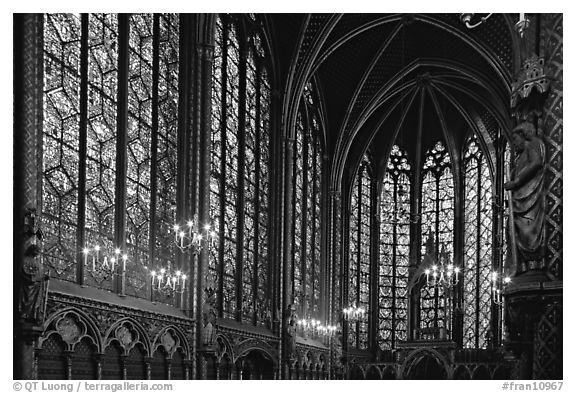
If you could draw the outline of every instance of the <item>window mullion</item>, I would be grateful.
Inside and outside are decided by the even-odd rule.
[[[84,274],[84,264],[81,257],[82,249],[86,247],[85,240],[86,198],[86,167],[87,145],[88,109],[88,43],[89,27],[88,14],[81,14],[81,21],[80,78],[80,113],[79,136],[79,155],[78,178],[78,220],[76,230],[77,237],[76,248],[77,261],[76,266],[76,282],[80,285],[84,285],[85,281]]]
[[[115,246],[123,250],[125,249],[126,205],[127,137],[128,115],[128,88],[129,66],[129,35],[130,29],[129,22],[130,14],[118,14],[119,32],[118,73],[117,127],[116,160],[116,187],[115,210]],[[116,291],[123,295],[125,291],[125,275],[121,274],[120,278],[117,282],[116,287]]]
[[[159,75],[160,61],[159,57],[160,35],[160,22],[158,14],[153,14],[153,31],[152,90],[152,123],[150,171],[150,221],[149,244],[149,260],[152,264],[156,259],[156,226],[157,195],[158,181],[157,177],[158,169],[158,150],[159,98]]]

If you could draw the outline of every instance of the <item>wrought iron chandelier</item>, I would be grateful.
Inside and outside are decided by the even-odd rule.
[[[216,232],[212,230],[211,226],[208,222],[201,229],[195,214],[191,220],[187,221],[186,225],[175,224],[173,228],[175,236],[174,238],[174,242],[179,249],[184,252],[190,250],[195,255],[199,254],[202,249],[206,247],[210,247],[216,236]]]

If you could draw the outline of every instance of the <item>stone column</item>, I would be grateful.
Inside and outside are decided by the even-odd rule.
[[[41,247],[41,236],[38,213],[41,209],[42,128],[43,96],[43,14],[14,14],[14,157],[13,249],[14,253],[13,264],[13,290],[14,308],[18,313],[12,323],[15,336],[14,349],[14,369],[13,378],[18,379],[32,379],[34,372],[34,344],[43,331],[44,314],[47,290],[47,284],[44,280],[44,271],[40,253]]]
[[[281,337],[281,363],[282,379],[288,379],[289,375],[289,363],[292,352],[288,347],[290,344],[287,339],[286,331],[289,321],[290,313],[285,311],[292,306],[293,300],[292,285],[293,281],[292,268],[294,255],[292,245],[292,235],[293,211],[292,204],[293,200],[292,195],[293,164],[295,140],[287,137],[284,141],[284,176],[283,209],[284,215],[283,242],[282,289],[282,325],[283,327]]]

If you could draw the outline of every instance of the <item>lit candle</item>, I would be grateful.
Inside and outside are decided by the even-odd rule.
[[[186,275],[182,275],[182,291],[186,290],[185,289],[185,282],[187,277]]]
[[[189,231],[189,236],[192,237],[192,233],[193,225],[194,225],[193,221],[189,221],[188,223]]]
[[[183,248],[184,248],[184,240],[185,234],[182,230],[180,233],[180,247]]]
[[[99,254],[100,246],[97,245],[96,247],[95,245],[96,257],[97,262],[99,259]]]
[[[113,272],[115,267],[116,259],[117,258],[112,257],[111,260],[111,264],[110,269],[111,267],[111,272]]]
[[[161,288],[161,284],[163,280],[163,276],[161,274],[158,278],[158,287],[157,287],[159,291]]]
[[[178,239],[179,227],[178,225],[174,225],[175,240],[177,243]]]
[[[151,286],[155,285],[154,284],[156,273],[157,272],[153,271],[151,273],[152,279]]]
[[[88,259],[89,250],[86,248],[83,249],[84,257],[84,265],[87,265],[87,257]]]
[[[172,277],[172,289],[174,290],[176,289],[176,285],[177,279],[176,277]]]
[[[429,282],[429,278],[430,270],[428,269],[425,270],[426,278],[426,283],[428,286]]]
[[[123,262],[122,269],[122,275],[125,275],[126,269],[126,262],[128,258],[128,257],[125,253],[122,258]]]

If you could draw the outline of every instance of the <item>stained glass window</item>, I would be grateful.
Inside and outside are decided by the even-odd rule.
[[[369,161],[365,156],[354,182],[351,201],[350,231],[349,273],[350,283],[348,296],[349,305],[363,308],[364,312],[357,322],[349,324],[349,343],[354,347],[361,349],[367,348],[368,342],[368,318],[370,293],[369,286],[370,280],[371,238],[371,206],[372,202],[371,195],[371,175],[369,171]]]
[[[464,347],[486,348],[486,339],[491,317],[491,302],[492,242],[492,183],[488,164],[485,156],[482,152],[475,136],[468,139],[465,152],[465,156],[464,245],[464,269],[463,274],[464,284],[463,309],[464,313],[463,342]]]
[[[113,241],[115,230],[114,226],[116,183],[117,98],[118,86],[118,16],[113,14],[90,14],[88,18],[88,124],[87,132],[86,183],[86,221],[84,225],[86,230],[84,247],[100,246],[103,254],[110,254],[116,246]],[[112,280],[101,280],[106,276],[104,271],[89,272],[87,279],[90,284],[92,279],[102,283],[106,289],[112,289]],[[89,270],[91,265],[86,266]]]
[[[454,182],[452,173],[449,153],[441,142],[437,142],[435,146],[426,153],[423,168],[422,197],[421,201],[422,227],[422,257],[426,252],[426,241],[431,237],[433,241],[435,252],[434,259],[438,260],[440,250],[447,250],[452,256],[453,244],[454,202]],[[447,300],[444,295],[444,290],[442,286],[424,286],[421,291],[420,302],[420,328],[446,327],[445,314]]]
[[[379,286],[379,316],[378,341],[381,349],[392,349],[399,340],[407,340],[407,320],[408,298],[407,294],[410,236],[410,218],[411,168],[406,155],[398,146],[394,145],[391,151],[383,181],[380,199],[380,219]]]
[[[504,217],[503,223],[504,227],[502,232],[503,236],[502,243],[503,257],[502,261],[504,265],[504,271],[506,275],[510,275],[510,268],[513,262],[508,260],[511,258],[511,254],[508,249],[509,244],[510,228],[510,214],[509,203],[510,192],[505,190],[504,195],[503,217]],[[504,152],[504,182],[509,181],[510,179],[511,168],[510,167],[512,158],[510,144],[507,142]]]
[[[229,25],[227,37],[224,48],[227,58],[226,77],[227,83],[224,92],[226,96],[225,119],[225,129],[226,135],[224,160],[225,164],[224,177],[226,186],[224,193],[224,204],[225,208],[224,217],[224,276],[222,277],[224,284],[223,296],[225,313],[229,316],[234,316],[236,311],[236,284],[237,220],[237,197],[239,192],[238,185],[238,137],[237,133],[239,125],[238,113],[239,109],[239,45],[234,25]]]
[[[159,42],[158,120],[158,144],[156,160],[157,170],[156,185],[157,189],[156,196],[156,232],[155,257],[162,260],[164,265],[167,261],[174,261],[176,255],[172,228],[176,220],[176,190],[177,156],[178,106],[179,94],[178,90],[179,70],[179,19],[177,14],[161,14],[159,20],[160,35]]]
[[[224,44],[225,43],[223,22],[221,18],[217,18],[215,26],[215,42],[212,75],[211,110],[211,138],[212,150],[211,154],[210,199],[210,216],[212,220],[215,232],[219,234],[219,239],[223,239],[224,204],[220,202],[223,195],[224,181],[223,175],[225,162],[223,158],[225,154],[225,141],[226,133],[221,131],[225,123],[221,121],[223,112],[222,108],[225,103],[225,86],[226,80],[223,71],[225,65],[224,60],[226,50]],[[221,277],[218,270],[221,252],[223,251],[223,246],[220,242],[217,247],[210,248],[209,267],[209,273],[211,279],[218,288]]]
[[[257,32],[252,38],[240,36],[235,26],[236,18],[227,16],[217,18],[215,34],[212,93],[212,143],[210,193],[210,214],[223,240],[211,253],[210,271],[215,281],[222,280],[222,312],[225,317],[236,318],[238,313],[246,324],[256,320],[261,325],[269,312],[267,299],[268,275],[268,211],[269,185],[268,172],[270,155],[269,116],[270,84],[265,65],[265,52]],[[247,40],[246,63],[241,65],[239,41]],[[237,253],[242,259],[241,281],[237,283]],[[242,221],[243,244],[239,245],[237,228]],[[237,292],[242,293],[241,309],[237,309]],[[245,125],[243,136],[238,132],[241,124]],[[245,102],[244,110],[240,110],[241,101]],[[245,78],[245,85],[240,83],[240,78]],[[237,205],[243,199],[243,206]]]
[[[294,176],[294,216],[295,235],[294,238],[294,256],[293,271],[294,282],[293,287],[294,299],[294,303],[301,315],[305,301],[304,296],[305,296],[304,279],[305,270],[302,265],[304,261],[303,256],[304,252],[303,235],[303,224],[305,219],[303,212],[303,200],[305,197],[304,189],[305,185],[304,180],[304,138],[305,132],[303,116],[302,112],[299,112],[296,127],[296,134],[294,151],[295,155]]]
[[[127,287],[137,293],[147,284],[138,279],[146,276],[145,268],[148,266],[150,218],[151,158],[152,118],[152,59],[153,19],[151,14],[132,14],[130,18],[128,100],[127,183],[127,203],[126,208],[127,218],[126,241],[131,259],[132,271],[140,270],[139,274],[130,274],[127,278]]]
[[[296,141],[294,151],[294,251],[294,302],[297,307],[297,313],[304,318],[319,318],[320,304],[320,262],[321,188],[322,171],[321,162],[321,146],[319,138],[321,132],[316,95],[311,83],[306,85],[297,119],[296,128]]]
[[[55,223],[47,227],[59,229],[46,235],[46,257],[54,273],[67,280],[77,280],[74,267],[76,260],[83,262],[85,284],[113,290],[112,271],[104,267],[104,256],[113,257],[115,235],[125,230],[128,256],[126,294],[143,297],[148,295],[149,254],[154,243],[163,255],[172,258],[166,221],[174,222],[176,140],[179,32],[177,15],[134,14],[128,17],[128,74],[126,80],[119,80],[119,17],[115,14],[86,14],[82,16],[51,14],[45,16],[45,74],[43,219]],[[126,166],[116,169],[118,132],[117,115],[121,109],[128,113]],[[97,245],[100,264],[91,263],[78,252],[85,246],[94,250]],[[128,106],[118,109],[117,97],[120,84],[128,86]],[[119,192],[117,178],[126,178],[126,195],[121,206],[116,206]],[[126,209],[126,228],[115,228],[116,209]],[[153,99],[155,92],[158,97],[158,130],[154,130]],[[153,44],[155,36],[159,38],[158,71],[154,71],[154,53]],[[154,211],[158,214],[156,238],[151,239],[150,225]],[[87,100],[82,108],[79,101],[81,82],[85,82]],[[77,231],[83,231],[84,244],[76,244]],[[159,194],[153,207],[152,189],[155,185]],[[86,74],[81,74],[79,65],[83,60],[87,66]],[[88,36],[81,37],[81,23],[87,28]],[[82,115],[86,120],[86,129],[80,129]],[[85,212],[77,211],[80,201],[85,207]],[[152,149],[154,137],[158,140],[156,151]],[[154,18],[158,18],[160,28],[154,28]],[[154,72],[158,72],[158,84],[154,84]],[[80,163],[85,163],[85,172],[79,171]],[[79,154],[85,147],[85,157]],[[157,175],[152,179],[153,168]],[[156,153],[156,162],[151,161]],[[81,45],[87,45],[82,52]]]
[[[44,261],[50,268],[52,275],[74,281],[75,274],[77,218],[78,214],[79,127],[80,53],[80,20],[76,15],[46,14],[44,20],[44,101],[43,146],[44,151],[43,170],[43,227]]]

